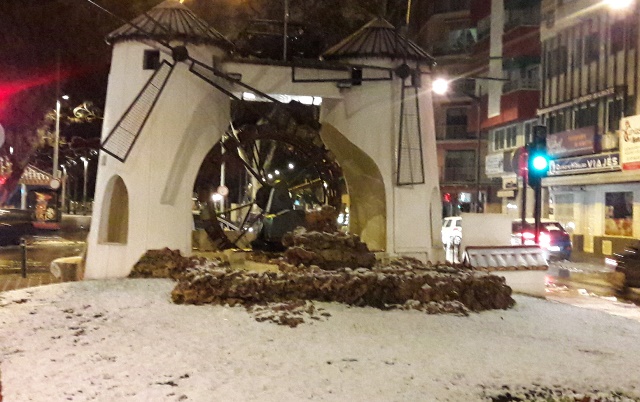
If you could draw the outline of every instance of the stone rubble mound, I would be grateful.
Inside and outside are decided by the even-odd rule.
[[[148,250],[134,266],[128,278],[170,278],[175,280],[186,271],[187,268],[202,265],[206,260],[205,258],[191,257],[186,257],[182,256],[179,250],[172,250],[168,248],[154,250]]]
[[[266,303],[278,303],[300,300],[311,300],[325,302],[338,302],[355,306],[368,306],[384,309],[398,308],[415,309],[432,313],[446,312],[464,314],[491,309],[505,309],[513,306],[514,301],[511,297],[511,288],[506,285],[503,278],[444,266],[428,267],[413,261],[409,264],[402,262],[385,266],[377,266],[372,269],[360,268],[356,269],[344,268],[328,271],[316,267],[280,272],[253,272],[234,270],[228,267],[199,266],[188,269],[179,279],[172,293],[172,300],[179,304],[221,304],[250,306]]]
[[[502,277],[443,264],[424,264],[415,259],[403,258],[392,260],[385,264],[377,263],[371,268],[355,268],[344,267],[326,270],[316,265],[292,265],[284,258],[279,260],[279,272],[258,272],[235,269],[224,261],[182,256],[179,251],[166,249],[149,250],[134,267],[130,278],[171,278],[178,281],[171,295],[173,302],[179,304],[214,304],[245,307],[259,321],[266,321],[293,327],[310,320],[321,321],[328,318],[329,314],[314,306],[312,301],[325,302],[338,302],[353,306],[367,306],[383,309],[396,309],[417,310],[432,314],[446,313],[464,315],[491,309],[507,309],[514,305],[510,289]]]
[[[340,232],[332,232],[308,231],[303,228],[298,228],[293,232],[287,233],[283,238],[283,245],[287,248],[284,254],[284,261],[292,265],[317,266],[325,270],[333,270],[343,268],[372,268],[376,261],[375,255],[370,251],[365,243],[360,240],[359,236]]]

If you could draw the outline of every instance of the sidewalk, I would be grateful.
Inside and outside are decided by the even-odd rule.
[[[4,270],[0,272],[0,293],[13,290],[51,284],[60,283],[61,281],[53,276],[50,272],[41,271],[33,272],[28,272],[26,278],[23,278],[20,271],[12,270],[12,272]]]

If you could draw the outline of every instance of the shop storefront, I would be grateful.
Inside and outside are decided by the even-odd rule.
[[[614,152],[605,152],[593,153],[598,150],[597,135],[589,128],[562,133],[555,137],[551,136],[550,152],[555,152],[555,159],[550,165],[549,177],[543,180],[543,185],[549,189],[549,213],[550,217],[561,222],[572,235],[574,243],[574,249],[600,255],[609,255],[623,250],[625,246],[640,237],[640,116],[633,116],[622,120],[619,142],[619,149]],[[584,151],[592,153],[584,155]]]

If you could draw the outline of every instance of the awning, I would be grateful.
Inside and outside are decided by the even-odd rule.
[[[20,179],[19,184],[38,186],[50,186],[53,176],[31,165],[27,165]]]

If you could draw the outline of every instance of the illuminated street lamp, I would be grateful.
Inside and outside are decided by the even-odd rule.
[[[444,78],[436,78],[432,83],[432,90],[435,94],[439,95],[443,95],[447,93],[449,89],[449,81]]]
[[[84,166],[84,170],[83,191],[83,214],[86,215],[87,211],[87,177],[88,159],[85,157],[81,157],[82,162],[83,160]]]
[[[631,6],[634,2],[634,0],[604,0],[604,2],[607,6],[613,10],[622,10],[630,8]]]
[[[60,127],[60,114],[61,104],[60,99],[56,99],[56,110],[55,133],[54,143],[53,158],[53,169],[52,173],[54,178],[58,178],[58,169],[59,149]],[[69,96],[64,94],[62,97],[63,100],[68,100]]]

